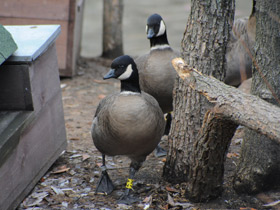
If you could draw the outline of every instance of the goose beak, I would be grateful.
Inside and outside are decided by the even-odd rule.
[[[147,38],[150,39],[154,37],[155,35],[155,33],[153,29],[151,28],[149,28],[147,34]]]
[[[110,69],[108,73],[103,77],[104,80],[112,78],[116,78],[115,71],[115,69]]]

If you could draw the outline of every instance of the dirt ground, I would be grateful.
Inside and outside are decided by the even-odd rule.
[[[113,92],[119,91],[119,81],[113,80],[102,81],[102,77],[107,71],[111,61],[105,60],[98,58],[93,59],[81,59],[79,63],[79,75],[71,79],[62,79],[61,81],[68,145],[67,149],[44,176],[25,200],[19,205],[18,210],[29,209],[27,210],[56,209],[99,209],[103,210],[118,209],[200,209],[275,209],[280,208],[279,204],[272,207],[265,207],[263,205],[280,199],[280,193],[276,192],[268,192],[253,196],[243,195],[237,195],[233,190],[231,185],[234,171],[239,156],[240,144],[242,140],[242,128],[238,129],[227,157],[225,169],[224,191],[222,196],[211,202],[205,204],[193,203],[189,202],[184,196],[184,183],[175,185],[172,185],[164,181],[161,176],[165,158],[156,158],[153,153],[149,155],[143,166],[137,174],[133,193],[139,197],[141,201],[131,206],[118,204],[117,201],[123,191],[128,174],[129,160],[125,157],[120,156],[114,157],[107,157],[107,165],[112,180],[116,186],[116,190],[110,195],[96,195],[94,192],[100,173],[101,155],[94,146],[91,138],[90,131],[91,124],[95,110],[100,100],[107,95]],[[162,146],[167,149],[167,142],[163,141]]]

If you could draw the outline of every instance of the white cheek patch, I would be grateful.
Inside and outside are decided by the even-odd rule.
[[[158,34],[156,35],[157,37],[163,35],[165,33],[166,29],[165,25],[162,19],[160,23],[160,28]]]
[[[148,25],[146,25],[146,35],[148,32]]]
[[[118,77],[119,80],[123,80],[128,79],[131,75],[133,71],[131,63],[130,65],[128,65],[125,72]]]

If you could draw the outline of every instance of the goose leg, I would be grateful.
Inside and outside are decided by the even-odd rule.
[[[133,189],[133,183],[135,175],[136,172],[138,171],[142,164],[142,162],[133,162],[133,160],[130,166],[129,177],[126,184],[126,188],[124,193],[120,198],[118,202],[119,203],[130,205],[131,204],[140,201],[140,199],[138,198],[136,198],[129,194],[131,189],[132,191]]]
[[[166,121],[165,132],[164,130],[164,135],[168,135],[171,127],[172,117],[171,112],[169,112],[168,114],[167,112],[166,118],[165,116]],[[156,148],[155,151],[155,156],[158,157],[162,157],[167,155],[167,154],[166,150],[161,147],[160,144],[161,143],[159,143]]]
[[[102,173],[96,189],[96,193],[103,193],[107,195],[111,193],[114,189],[114,186],[107,172],[107,170],[105,162],[105,156],[106,155],[102,154],[102,161],[103,163],[101,167]]]

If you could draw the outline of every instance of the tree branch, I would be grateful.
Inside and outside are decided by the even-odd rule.
[[[235,123],[245,126],[269,137],[279,143],[280,143],[280,108],[267,102],[256,96],[244,93],[236,88],[227,85],[213,77],[204,75],[197,70],[186,65],[183,59],[179,58],[172,59],[173,66],[177,72],[180,78],[184,80],[191,88],[203,95],[207,98],[209,102],[215,104],[214,111],[224,115]]]

